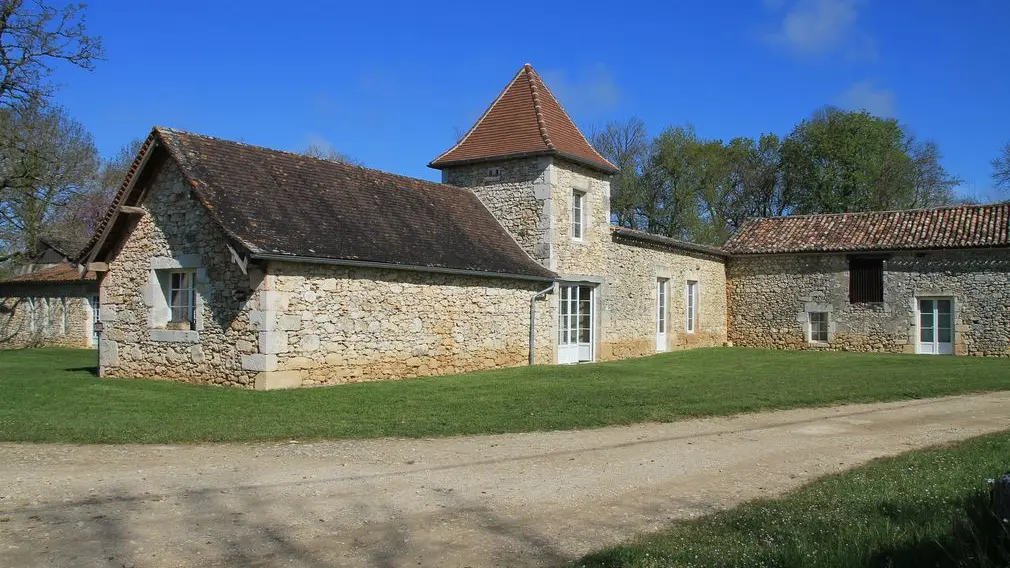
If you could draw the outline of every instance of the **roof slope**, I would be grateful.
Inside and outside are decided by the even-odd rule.
[[[156,127],[148,141],[164,147],[192,186],[195,196],[228,235],[252,253],[336,260],[372,262],[392,265],[480,272],[495,275],[552,279],[556,276],[526,254],[472,192],[465,189],[211,137]],[[135,168],[127,179],[109,215],[115,217],[119,205],[130,202],[126,195],[133,177],[140,177]],[[136,163],[143,162],[143,154],[153,144],[147,143]],[[111,226],[114,220],[106,218],[101,227]],[[90,248],[100,246],[95,238]]]
[[[95,271],[90,271],[86,272],[83,277],[78,271],[77,267],[69,263],[63,263],[45,268],[32,272],[11,277],[0,281],[0,284],[14,284],[59,283],[89,281],[93,281],[97,279]]]
[[[668,247],[722,257],[730,256],[723,248],[689,242],[643,231],[622,227],[615,227],[611,229],[613,235],[636,241],[662,245]]]
[[[531,65],[526,64],[518,73],[465,136],[454,146],[431,162],[430,167],[440,169],[450,166],[510,157],[541,155],[558,155],[606,173],[615,173],[618,169],[594,149],[558,102]]]
[[[969,248],[1010,247],[1010,202],[1000,204],[946,207],[900,211],[810,215],[748,219],[722,248],[733,254],[759,254],[801,252]]]

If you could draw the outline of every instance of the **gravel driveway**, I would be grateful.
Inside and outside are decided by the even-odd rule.
[[[700,515],[750,499],[782,493],[815,478],[883,456],[1010,427],[1010,392],[964,397],[786,411],[721,418],[576,431],[414,440],[392,439],[358,441],[159,446],[91,446],[0,444],[0,566],[151,566],[505,566],[557,564],[676,519]]]

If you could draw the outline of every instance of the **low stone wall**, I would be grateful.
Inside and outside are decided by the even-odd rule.
[[[528,364],[529,302],[534,293],[549,283],[398,270],[280,262],[270,262],[260,296],[262,310],[249,315],[259,333],[258,343],[240,342],[239,349],[246,354],[247,367],[262,370],[263,386],[321,385],[457,373]],[[550,334],[549,301],[538,301],[538,363],[550,363],[554,352]]]
[[[953,352],[960,355],[1010,356],[1010,249],[906,252],[892,253],[885,262],[883,303],[850,304],[848,293],[848,260],[845,254],[739,256],[728,262],[728,283],[730,338],[736,345],[760,347],[914,353],[918,328],[916,300],[920,297],[943,297],[952,299],[954,308]],[[830,313],[829,341],[826,345],[807,342],[806,314],[813,311]]]
[[[53,346],[81,348],[92,347],[90,295],[97,294],[97,284],[88,285],[80,284],[24,284],[15,286],[9,285],[0,290],[0,349]]]

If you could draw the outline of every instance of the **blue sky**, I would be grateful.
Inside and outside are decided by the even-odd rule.
[[[424,165],[451,145],[457,129],[467,129],[523,64],[530,61],[581,127],[638,116],[654,135],[669,125],[692,123],[703,137],[724,139],[773,132],[783,135],[818,107],[829,103],[895,117],[920,137],[938,141],[947,169],[966,180],[960,191],[980,199],[993,199],[989,162],[1010,138],[1010,2],[1003,0],[779,0],[625,3],[517,1],[499,2],[232,2],[177,0],[165,3],[104,0],[88,6],[89,29],[104,38],[107,59],[93,72],[60,70],[57,99],[92,132],[102,154],[109,156],[129,140],[143,137],[156,124],[287,150],[299,150],[311,143],[329,145],[375,168],[434,180],[440,175]]]

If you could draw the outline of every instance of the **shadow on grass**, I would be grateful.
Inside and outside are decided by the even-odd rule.
[[[88,373],[94,377],[98,377],[98,366],[87,366],[83,367],[64,368],[63,371],[77,373],[75,372]]]
[[[832,542],[825,542],[813,534],[797,534],[794,541],[773,547],[758,541],[756,533],[739,534],[729,525],[717,523],[714,534],[704,528],[687,538],[702,536],[705,542],[736,541],[744,546],[736,551],[747,551],[751,553],[740,558],[709,549],[679,550],[663,535],[593,553],[570,565],[581,568],[641,568],[657,566],[708,566],[724,568],[748,568],[757,564],[784,568],[803,568],[813,563],[819,566],[854,568],[1010,568],[1010,524],[1002,523],[991,512],[989,494],[980,492],[975,498],[965,500],[958,508],[960,513],[950,519],[949,530],[942,534],[925,534],[914,540],[894,543],[889,532],[909,523],[923,523],[934,512],[927,509],[909,509],[906,505],[900,512],[891,503],[880,504],[878,523],[868,523],[860,532],[861,540],[836,539]]]
[[[939,568],[993,568],[1010,566],[1010,526],[996,518],[991,511],[989,494],[982,493],[967,501],[961,507],[963,514],[952,521],[950,533],[937,538],[923,539],[899,548],[878,551],[870,557],[867,566],[874,568],[908,568],[929,566]]]

